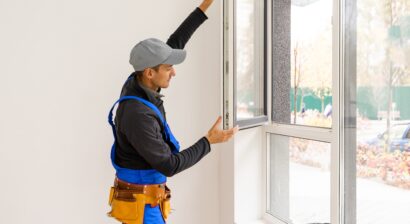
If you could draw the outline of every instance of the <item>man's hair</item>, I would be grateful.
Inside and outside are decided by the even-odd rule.
[[[141,78],[143,74],[143,71],[135,71],[135,73],[133,73],[137,76],[135,77]],[[150,68],[156,71],[157,73],[159,69],[161,65],[161,64],[158,65]]]

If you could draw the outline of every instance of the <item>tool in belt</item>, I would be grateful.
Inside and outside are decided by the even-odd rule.
[[[113,105],[109,113],[108,120],[112,128],[114,137],[115,140],[111,150],[111,156],[112,164],[116,170],[116,177],[114,187],[111,187],[109,202],[112,210],[107,214],[124,223],[131,224],[143,224],[144,214],[153,210],[151,209],[145,209],[147,204],[151,205],[152,208],[159,205],[162,214],[162,218],[166,220],[170,211],[170,191],[165,184],[166,182],[166,177],[155,169],[147,170],[137,170],[124,168],[120,167],[115,164],[116,132],[115,125],[113,121],[113,110],[117,103],[132,99],[142,103],[152,109],[160,119],[164,128],[165,136],[165,140],[170,146],[172,150],[172,153],[179,153],[180,146],[177,140],[172,133],[167,123],[157,107],[148,101],[139,97],[133,96],[123,96],[117,101]],[[148,223],[158,223],[155,220]],[[131,75],[127,81],[134,77]]]

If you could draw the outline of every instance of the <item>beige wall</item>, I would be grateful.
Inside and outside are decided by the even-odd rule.
[[[121,1],[83,0],[1,0],[0,5],[0,98],[1,105],[0,122],[0,189],[2,193],[0,223],[20,224],[27,223],[117,223],[106,217],[108,191],[113,179],[114,171],[110,164],[109,153],[113,138],[106,118],[109,108],[118,96],[121,86],[132,69],[128,62],[129,51],[137,41],[151,36],[165,40],[200,1],[173,0],[127,0]],[[184,64],[176,66],[177,76],[172,80],[170,89],[164,91],[168,119],[173,131],[185,148],[205,134],[220,112],[221,30],[221,1],[216,1],[208,13],[210,18],[197,32],[187,46],[188,58]],[[173,190],[173,205],[175,210],[168,223],[219,223],[219,150],[217,145],[207,157],[196,166],[172,178],[169,183]]]

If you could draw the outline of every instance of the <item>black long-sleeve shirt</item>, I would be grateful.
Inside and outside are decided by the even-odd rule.
[[[151,169],[155,169],[166,176],[172,176],[194,165],[210,152],[211,149],[208,140],[204,137],[197,141],[195,144],[179,153],[173,154],[169,144],[165,141],[164,128],[162,123],[157,115],[149,108],[141,103],[134,100],[128,100],[121,103],[117,109],[115,121],[116,125],[117,139],[116,158],[115,162],[118,166],[131,169],[138,169],[142,170]],[[208,17],[197,7],[169,38],[167,44],[173,48],[179,49],[183,49],[195,31]],[[142,97],[157,106],[166,120],[163,102],[159,96],[144,88],[141,85],[133,73],[133,78],[128,81],[124,86],[122,90],[121,96],[129,95]]]

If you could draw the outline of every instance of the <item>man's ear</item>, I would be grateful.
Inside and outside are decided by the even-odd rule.
[[[152,70],[151,68],[146,68],[145,70],[144,68],[143,75],[143,76],[147,78],[147,79],[151,79],[153,75]]]

